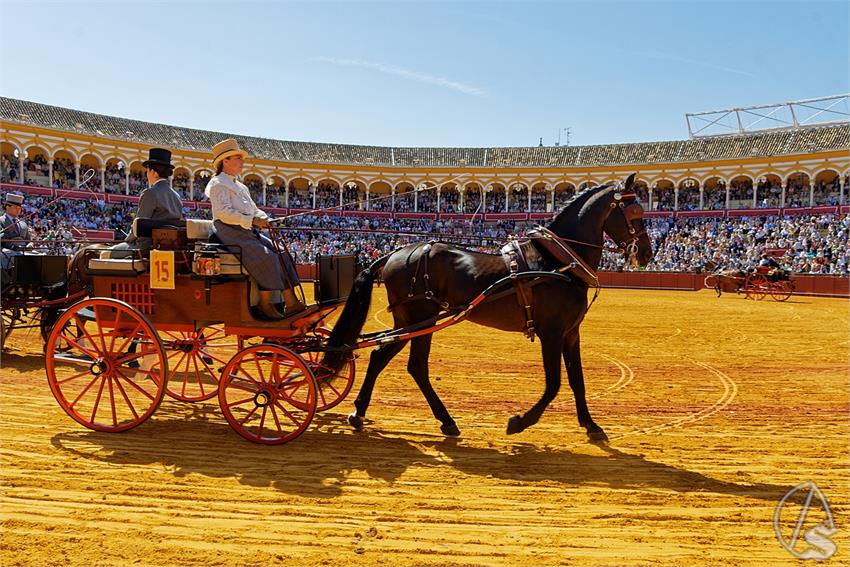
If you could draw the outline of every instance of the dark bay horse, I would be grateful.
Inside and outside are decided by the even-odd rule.
[[[740,293],[746,280],[747,272],[739,269],[728,268],[726,269],[719,269],[706,276],[704,283],[706,288],[714,287],[718,298],[721,296],[724,289],[728,289],[733,286],[737,294]]]
[[[371,300],[373,282],[381,267],[396,330],[434,318],[442,309],[467,305],[481,292],[511,274],[502,256],[474,252],[444,243],[420,244],[404,247],[375,262],[358,276],[342,313],[329,339],[328,346],[335,348],[350,346],[356,342],[364,325]],[[561,358],[566,365],[569,382],[575,397],[578,421],[593,441],[607,441],[605,431],[593,421],[587,406],[581,360],[579,327],[588,309],[588,286],[577,273],[567,271],[569,278],[540,278],[531,291],[534,334],[540,338],[546,381],[543,396],[525,414],[510,417],[507,434],[518,433],[539,421],[544,410],[557,394],[561,384]],[[569,244],[592,273],[598,267],[603,251],[604,231],[623,249],[628,250],[631,262],[645,266],[654,255],[643,221],[643,210],[632,192],[633,175],[628,178],[623,192],[605,186],[588,189],[574,196],[546,228]],[[432,334],[411,338],[411,349],[407,368],[425,397],[444,434],[451,436],[459,435],[459,429],[431,385],[428,365]],[[526,310],[518,303],[516,292],[497,296],[476,306],[467,317],[473,322],[505,331],[526,331],[528,318]],[[384,344],[372,352],[366,376],[348,421],[356,429],[362,428],[377,376],[408,341]],[[548,252],[536,244],[542,258],[541,271],[555,270],[563,266]],[[336,366],[344,359],[341,353],[328,352],[325,364]]]

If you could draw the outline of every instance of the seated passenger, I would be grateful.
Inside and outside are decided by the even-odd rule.
[[[268,215],[257,207],[252,199],[248,188],[236,178],[242,170],[247,152],[240,149],[235,139],[227,139],[212,147],[213,164],[216,174],[207,185],[205,191],[211,202],[215,232],[221,243],[241,250],[242,263],[260,287],[260,298],[257,308],[264,317],[270,319],[280,319],[304,309],[304,305],[295,295],[294,287],[299,282],[294,263],[288,254],[283,254],[284,268],[271,240],[259,231],[270,226]],[[282,292],[284,307],[283,313],[274,302],[273,294],[276,290]]]
[[[776,269],[781,267],[780,265],[774,257],[765,253],[764,253],[758,265],[762,267],[767,267]]]
[[[171,151],[161,148],[151,148],[149,152],[149,159],[142,164],[146,169],[146,174],[149,187],[141,192],[138,207],[137,218],[146,219],[182,221],[184,217],[182,206],[179,195],[172,189],[169,179],[175,169],[171,162]],[[131,232],[124,242],[112,247],[111,258],[132,258],[134,250],[140,250],[142,257],[147,257],[152,246],[152,239],[148,237],[137,237]]]
[[[11,241],[18,241],[29,240],[31,237],[28,225],[20,217],[24,196],[19,193],[6,193],[4,200],[4,214],[0,215],[0,252],[0,266],[4,270],[11,269],[12,257],[22,254],[23,250],[28,247],[30,243],[20,242],[7,242]],[[7,278],[4,273],[4,280]]]

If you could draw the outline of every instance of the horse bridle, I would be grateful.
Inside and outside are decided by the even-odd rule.
[[[637,199],[638,195],[634,193],[621,193],[617,192],[613,194],[614,201],[610,204],[610,208],[619,210],[623,215],[629,230],[632,239],[621,242],[617,242],[619,248],[613,248],[603,245],[598,245],[586,242],[560,237],[549,231],[554,237],[565,242],[599,249],[610,252],[627,254],[630,261],[636,257],[638,250],[637,243],[641,236],[648,235],[645,227],[638,229],[635,228],[634,222],[643,219],[643,209],[638,201],[628,204],[623,202],[623,198],[633,197]],[[541,226],[536,226],[537,231],[545,228]]]
[[[642,236],[647,235],[645,227],[635,228],[635,221],[643,220],[643,209],[637,201],[627,204],[623,202],[623,198],[632,197],[637,198],[637,194],[633,193],[629,193],[625,194],[617,192],[613,195],[614,201],[610,204],[610,208],[618,210],[622,213],[632,239],[618,243],[622,252],[628,256],[630,263],[634,263],[638,250],[638,241]]]

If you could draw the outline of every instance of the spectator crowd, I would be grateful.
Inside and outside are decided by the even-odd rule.
[[[850,254],[848,247],[850,215],[807,215],[703,218],[699,217],[653,219],[646,222],[656,255],[646,269],[660,271],[703,271],[710,265],[732,268],[747,269],[758,264],[766,249],[783,249],[787,252],[778,261],[795,273],[847,275],[850,270]],[[522,236],[531,223],[506,220],[497,222],[477,220],[412,218],[407,219],[345,215],[293,215],[280,225],[291,252],[299,263],[313,263],[317,255],[352,254],[365,264],[399,247],[418,241],[441,240],[482,252],[496,252],[510,235]],[[71,252],[86,230],[113,230],[118,240],[131,228],[136,206],[130,203],[107,203],[102,200],[73,200],[28,196],[22,213],[38,238],[57,250]],[[615,270],[629,269],[621,255],[606,252],[600,269]],[[184,209],[186,217],[209,218],[209,209]]]

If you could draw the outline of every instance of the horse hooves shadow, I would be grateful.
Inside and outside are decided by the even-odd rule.
[[[456,424],[453,423],[448,425],[441,425],[441,432],[445,435],[451,437],[460,437],[460,431]]]

